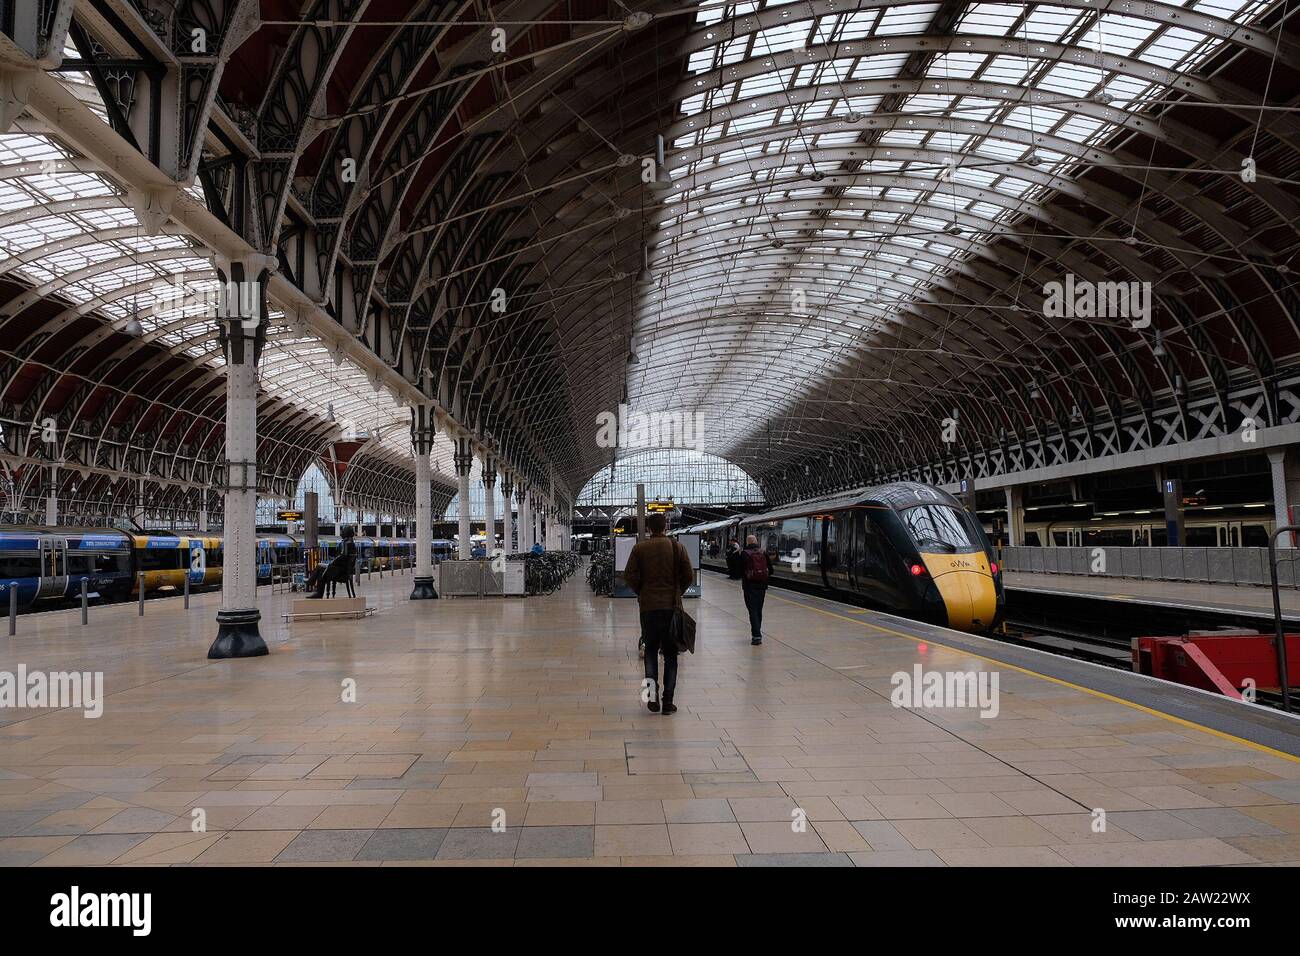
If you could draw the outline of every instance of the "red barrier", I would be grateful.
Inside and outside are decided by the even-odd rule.
[[[1153,636],[1134,638],[1132,645],[1133,671],[1241,699],[1241,688],[1252,686],[1258,690],[1280,691],[1274,634],[1224,634],[1168,637]],[[1290,661],[1300,660],[1300,634],[1286,634],[1287,654]]]

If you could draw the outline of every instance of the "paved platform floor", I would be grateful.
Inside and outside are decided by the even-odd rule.
[[[1023,572],[1005,572],[1004,586],[1013,589],[1029,589],[1063,593],[1138,604],[1158,604],[1263,616],[1273,617],[1272,591],[1270,587],[1247,585],[1238,586],[1190,582],[1166,582],[1094,575],[1070,575]],[[1284,616],[1291,618],[1300,618],[1300,590],[1293,588],[1280,588],[1279,595]]]
[[[265,631],[273,653],[261,659],[208,662],[219,594],[197,596],[189,613],[175,600],[150,602],[142,620],[131,605],[93,609],[93,625],[82,629],[76,611],[22,617],[17,638],[0,638],[0,670],[103,670],[107,697],[102,718],[86,720],[79,711],[0,710],[0,865],[168,864],[603,865],[1241,865],[1300,862],[1300,763],[1021,671],[998,667],[1000,712],[989,720],[966,708],[895,708],[889,676],[899,671],[996,668],[980,658],[900,635],[908,623],[856,609],[833,615],[769,594],[764,647],[750,647],[739,588],[708,574],[703,599],[692,604],[700,625],[700,653],[683,660],[676,716],[651,715],[640,702],[635,603],[592,597],[580,577],[549,598],[409,602],[410,576],[372,580],[363,590],[379,608],[370,620],[284,625],[275,614],[290,598],[262,592]],[[347,681],[356,681],[356,703],[340,699]],[[207,832],[192,832],[195,810],[203,810]]]

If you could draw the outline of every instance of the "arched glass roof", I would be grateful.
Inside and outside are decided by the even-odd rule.
[[[822,399],[828,380],[891,382],[912,357],[880,340],[885,326],[907,322],[909,304],[930,298],[936,285],[1014,221],[1041,216],[1039,206],[1091,165],[1120,165],[1105,145],[1126,128],[1150,130],[1148,108],[1167,95],[1218,97],[1193,71],[1228,41],[1268,49],[1268,40],[1243,27],[1269,5],[1258,0],[1194,0],[1184,3],[1119,4],[1089,0],[1039,4],[759,0],[701,4],[686,46],[690,61],[677,119],[667,132],[672,187],[657,213],[650,257],[654,284],[643,288],[633,333],[639,363],[629,367],[629,400],[644,408],[672,404],[709,410],[720,451],[737,461],[760,459],[774,418],[823,423],[841,411]],[[949,295],[940,298],[956,325],[968,314]]]
[[[44,328],[48,331],[93,313],[119,332],[138,320],[142,339],[215,369],[225,364],[214,323],[218,279],[210,253],[173,226],[159,235],[148,235],[129,198],[105,171],[61,146],[55,136],[29,131],[0,134],[0,279],[11,278],[31,289],[3,308],[10,315],[51,295],[70,303],[68,310]],[[368,453],[398,461],[410,460],[409,413],[386,388],[378,387],[362,371],[291,317],[273,307],[260,369],[262,388],[275,397],[337,423],[343,440],[374,439]],[[61,81],[103,118],[106,114],[98,92],[85,73],[60,72]],[[436,480],[454,483],[452,441],[439,434],[432,454]],[[196,183],[188,191],[202,203],[204,190]]]
[[[624,505],[635,502],[638,483],[644,484],[647,499],[672,499],[678,504],[708,505],[713,504],[761,504],[765,500],[757,483],[740,468],[715,455],[684,449],[650,449],[623,455],[589,481],[577,500],[577,506]]]

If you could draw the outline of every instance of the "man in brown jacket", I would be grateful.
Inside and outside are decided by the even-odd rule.
[[[645,646],[645,687],[653,687],[647,705],[650,712],[659,712],[661,705],[658,681],[658,656],[662,652],[664,659],[664,676],[662,692],[662,713],[669,715],[677,711],[673,701],[676,682],[678,649],[668,633],[674,609],[682,608],[682,596],[693,582],[693,570],[687,550],[666,535],[667,519],[662,513],[654,513],[645,518],[650,537],[636,544],[628,559],[624,574],[625,581],[638,596],[642,636]]]

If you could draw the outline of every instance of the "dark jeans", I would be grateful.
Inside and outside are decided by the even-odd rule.
[[[765,584],[752,584],[746,581],[742,586],[745,604],[749,615],[751,631],[751,636],[755,638],[761,638],[763,606],[767,589]]]
[[[669,628],[673,613],[672,609],[644,611],[640,613],[642,636],[645,646],[645,676],[658,684],[658,656],[662,652],[664,659],[663,689],[661,697],[664,702],[672,702],[677,678],[678,652],[675,642],[670,638]]]

